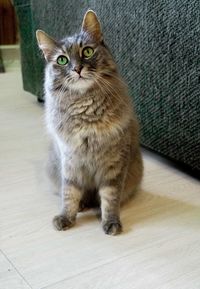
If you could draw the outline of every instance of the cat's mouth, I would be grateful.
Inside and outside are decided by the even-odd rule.
[[[78,78],[78,80],[83,79],[85,78],[81,75],[79,75]]]
[[[75,78],[73,82],[75,83],[85,81],[83,80],[87,80],[82,76],[77,76],[79,77]]]
[[[88,81],[86,80],[91,80],[91,77],[88,77],[91,75],[88,75],[87,71],[83,68],[81,71],[77,72],[73,72],[72,71],[71,76],[74,82],[76,82],[84,80]]]
[[[81,75],[77,75],[76,77],[73,77],[69,83],[69,87],[74,90],[82,91],[83,92],[89,88],[93,85],[93,80],[90,78],[84,75],[85,76]]]
[[[84,76],[80,74],[81,75],[78,75],[75,77],[73,79],[74,82],[86,81],[90,79],[84,75]]]

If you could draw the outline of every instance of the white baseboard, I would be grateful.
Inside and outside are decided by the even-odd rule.
[[[17,45],[0,45],[0,48],[3,61],[4,66],[6,71],[16,69],[14,68],[19,68],[20,64],[20,48],[19,44],[15,44]]]

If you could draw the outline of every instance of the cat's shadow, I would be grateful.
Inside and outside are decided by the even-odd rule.
[[[145,223],[153,222],[154,223],[160,220],[167,218],[171,218],[181,212],[189,208],[191,209],[194,207],[191,205],[183,202],[179,200],[173,199],[166,196],[163,196],[142,190],[137,193],[137,195],[121,208],[121,219],[123,226],[123,233],[126,234],[133,230],[137,225],[137,227]],[[78,215],[77,226],[83,226],[88,223],[100,221],[100,210],[88,210],[90,211],[79,213]]]

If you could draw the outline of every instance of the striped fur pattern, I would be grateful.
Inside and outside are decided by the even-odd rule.
[[[58,230],[65,230],[74,225],[77,213],[81,208],[100,205],[102,218],[102,226],[106,234],[115,235],[121,232],[122,228],[120,220],[120,205],[129,199],[134,193],[140,184],[142,177],[143,167],[139,144],[137,119],[133,112],[132,102],[128,94],[126,86],[118,73],[116,64],[108,48],[104,43],[99,22],[95,13],[90,10],[85,15],[80,33],[59,41],[54,40],[42,31],[37,31],[38,46],[42,49],[47,62],[45,76],[46,121],[52,142],[50,153],[50,174],[60,188],[62,197],[62,209],[60,214],[53,219],[53,223]],[[56,62],[59,55],[66,55],[70,62],[62,67]],[[94,54],[88,59],[83,57],[82,52],[86,46],[92,47]]]

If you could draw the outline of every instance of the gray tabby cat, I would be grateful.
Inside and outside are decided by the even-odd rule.
[[[38,43],[43,52],[47,62],[45,76],[46,121],[52,141],[52,148],[50,153],[51,167],[51,175],[56,176],[62,192],[62,212],[52,220],[57,230],[65,230],[74,225],[77,213],[81,208],[94,206],[100,204],[103,229],[106,234],[115,235],[121,232],[122,228],[120,220],[120,205],[129,199],[137,189],[142,179],[143,167],[139,144],[137,119],[133,112],[131,100],[128,95],[126,86],[120,77],[114,60],[108,48],[104,43],[99,21],[95,13],[89,9],[84,17],[81,30],[79,34],[56,41],[39,29],[36,33]]]

